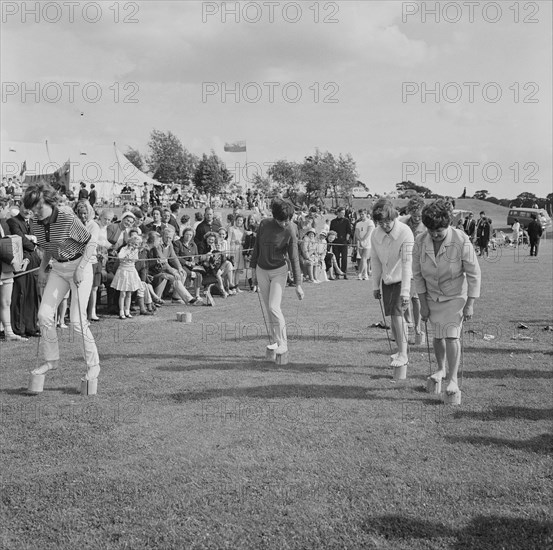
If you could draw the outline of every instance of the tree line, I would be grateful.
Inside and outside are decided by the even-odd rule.
[[[276,160],[266,171],[266,176],[256,173],[246,185],[253,191],[257,190],[265,196],[281,195],[295,201],[299,200],[314,203],[321,201],[328,196],[332,196],[337,202],[341,197],[350,195],[352,188],[358,184],[356,163],[350,154],[342,154],[334,155],[329,152],[322,152],[317,149],[314,155],[306,156],[301,163],[285,160]],[[142,155],[137,149],[129,148],[125,154],[126,158],[139,170],[149,172],[153,178],[162,184],[179,185],[192,185],[200,192],[211,196],[225,193],[240,192],[240,187],[233,180],[233,175],[214,151],[199,157],[189,152],[171,131],[165,132],[153,129],[148,144],[148,154]]]
[[[270,165],[265,176],[257,173],[245,185],[253,191],[258,191],[267,197],[279,195],[290,198],[295,202],[305,202],[309,204],[322,203],[327,196],[332,198],[334,205],[351,196],[352,189],[360,184],[355,160],[348,154],[334,154],[316,149],[315,154],[304,157],[303,162],[298,162],[281,159]],[[154,129],[150,135],[147,155],[142,155],[137,149],[129,148],[125,155],[128,160],[141,171],[149,171],[154,179],[163,184],[180,185],[191,185],[200,192],[211,196],[235,192],[239,194],[241,189],[224,163],[213,150],[199,157],[189,152],[171,131],[164,132]],[[499,199],[490,195],[488,190],[479,190],[471,197],[508,207],[531,207],[536,204],[541,208],[551,211],[553,203],[553,192],[541,199],[531,192],[523,192],[513,199]],[[435,193],[430,189],[410,181],[405,181],[394,184],[400,198],[408,198],[414,194],[418,194],[425,198],[436,198],[443,195]]]

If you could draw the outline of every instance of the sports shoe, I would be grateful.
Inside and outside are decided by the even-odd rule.
[[[357,278],[359,280],[363,280],[363,277],[360,273]]]
[[[276,355],[283,355],[283,354],[288,352],[287,344],[282,344],[278,346],[275,351],[276,353]]]

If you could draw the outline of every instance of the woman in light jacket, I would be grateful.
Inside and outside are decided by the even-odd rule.
[[[428,231],[417,236],[413,253],[413,275],[421,306],[421,317],[423,321],[431,320],[434,331],[434,349],[439,370],[430,376],[435,380],[446,378],[446,393],[450,395],[459,392],[457,376],[460,359],[461,349],[459,340],[463,321],[472,319],[474,300],[479,297],[481,274],[475,252],[468,237],[463,231],[452,228],[453,210],[451,203],[443,199],[438,199],[422,209],[422,221]],[[446,359],[448,367],[446,371]]]

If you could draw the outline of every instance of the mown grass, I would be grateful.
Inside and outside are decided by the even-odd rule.
[[[216,308],[192,308],[193,324],[176,323],[175,315],[183,306],[165,306],[155,318],[138,317],[124,322],[108,317],[94,327],[103,365],[97,396],[84,398],[76,392],[84,367],[77,343],[62,331],[62,367],[47,377],[45,393],[35,398],[21,395],[36,357],[36,340],[25,344],[1,343],[1,430],[2,476],[0,545],[5,548],[68,549],[80,548],[309,549],[333,548],[424,549],[545,549],[553,544],[551,508],[552,395],[551,334],[541,329],[553,323],[551,312],[553,246],[547,240],[536,263],[507,249],[483,264],[483,297],[477,301],[474,323],[465,327],[465,350],[461,407],[446,407],[423,390],[429,368],[426,347],[412,347],[410,373],[406,382],[392,382],[385,331],[369,327],[381,317],[369,283],[352,280],[307,286],[305,302],[298,302],[289,288],[283,305],[290,327],[290,365],[278,366],[264,360],[265,332],[257,295],[248,292],[226,300],[216,299]],[[532,341],[510,340],[519,333],[533,337]],[[520,321],[530,328],[517,330]]]

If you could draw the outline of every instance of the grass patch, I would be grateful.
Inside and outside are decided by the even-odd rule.
[[[335,548],[421,549],[540,549],[552,546],[551,403],[551,333],[541,330],[551,323],[552,245],[544,242],[537,262],[530,263],[506,248],[496,260],[483,261],[483,297],[476,302],[474,323],[465,326],[465,347],[462,406],[446,407],[423,390],[429,369],[426,348],[412,347],[408,381],[392,382],[385,331],[369,327],[381,318],[368,282],[336,281],[306,288],[306,300],[300,304],[288,288],[283,306],[290,326],[290,365],[278,366],[264,360],[265,330],[257,296],[248,292],[226,300],[216,299],[216,308],[192,308],[193,324],[176,323],[177,306],[165,306],[155,318],[136,317],[128,321],[106,318],[94,326],[103,367],[97,397],[83,398],[76,392],[84,367],[78,345],[65,330],[61,332],[62,368],[48,375],[44,395],[29,398],[21,394],[36,356],[36,340],[25,344],[1,343],[1,358],[1,546],[6,548],[67,549],[81,548],[308,549]],[[534,338],[529,342],[510,339],[518,333]],[[530,328],[516,329],[521,321]]]

